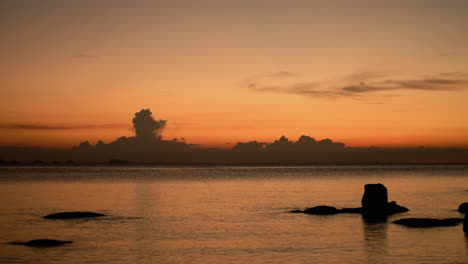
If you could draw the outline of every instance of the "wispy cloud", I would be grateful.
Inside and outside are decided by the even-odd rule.
[[[403,91],[408,90],[431,91],[453,91],[468,88],[468,74],[459,72],[447,73],[441,73],[436,75],[419,78],[389,78],[391,74],[382,72],[378,73],[366,72],[362,72],[347,76],[338,80],[309,82],[307,81],[295,81],[284,84],[275,84],[280,83],[266,74],[260,78],[249,78],[246,82],[246,87],[251,90],[257,92],[265,92],[291,94],[295,94],[309,97],[320,98],[359,97],[390,91]]]
[[[23,124],[16,123],[12,124],[0,124],[0,129],[21,130],[75,130],[98,129],[128,129],[131,127],[127,124],[112,124],[90,125],[59,125],[37,124]]]

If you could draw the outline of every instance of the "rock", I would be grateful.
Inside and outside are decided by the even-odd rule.
[[[329,206],[317,206],[315,207],[306,209],[305,211],[304,209],[304,213],[318,215],[329,215],[336,214],[340,213],[340,210],[336,209],[335,207]]]
[[[337,214],[348,213],[361,214],[362,212],[362,208],[348,208],[338,209],[334,207],[330,206],[325,206],[321,205],[323,206],[318,206],[310,208],[307,209],[303,211],[298,209],[290,211],[290,213],[304,213],[318,215],[328,215]]]
[[[380,184],[365,184],[365,191],[361,201],[362,207],[362,211],[363,217],[368,219],[385,220],[388,215],[410,211],[407,208],[400,206],[394,201],[388,203],[388,194],[387,189],[384,185]]]
[[[391,201],[393,202],[388,203],[386,209],[387,216],[388,215],[390,215],[404,212],[408,212],[410,210],[405,207],[398,205],[395,201]]]
[[[365,215],[386,215],[385,209],[388,203],[388,198],[387,189],[384,185],[380,184],[365,184],[365,191],[361,201],[364,216]]]
[[[35,239],[37,240],[33,240],[26,242],[13,242],[9,244],[19,245],[23,245],[31,247],[54,247],[72,243],[72,241],[63,241],[51,239]]]
[[[299,210],[293,210],[292,213],[300,213],[300,212],[317,215],[329,215],[347,213],[362,214],[365,219],[371,221],[386,221],[387,216],[390,215],[409,211],[407,208],[399,205],[394,201],[389,203],[388,200],[387,188],[381,184],[367,184],[365,187],[365,191],[361,201],[363,207],[355,208],[348,208],[338,209],[332,206],[318,206],[307,209],[303,211]]]
[[[459,205],[458,210],[458,212],[463,213],[467,213],[468,211],[468,201],[467,203],[463,203]]]
[[[106,216],[103,214],[91,212],[62,212],[60,213],[50,214],[43,217],[43,218],[50,219],[67,219],[86,218],[97,217]]]
[[[393,222],[393,223],[406,226],[409,227],[431,227],[450,226],[455,226],[459,224],[464,220],[460,218],[435,219],[431,218],[406,218],[404,219],[400,219]]]
[[[289,212],[294,213],[303,213],[304,211],[297,209],[296,210],[292,210]]]

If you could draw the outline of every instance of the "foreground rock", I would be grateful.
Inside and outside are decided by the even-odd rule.
[[[330,215],[347,213],[362,214],[366,220],[375,221],[379,221],[386,220],[386,216],[409,211],[407,208],[399,205],[394,201],[389,203],[388,200],[387,188],[381,184],[367,184],[365,187],[365,191],[361,201],[363,207],[355,208],[348,208],[338,209],[332,206],[327,206],[323,205],[310,208],[303,211],[299,210],[294,210],[289,212],[296,213],[304,213],[316,215]]]
[[[400,206],[394,201],[388,203],[388,196],[387,189],[384,185],[380,184],[366,184],[364,187],[365,191],[361,201],[362,207],[362,213],[365,218],[370,219],[377,219],[384,218],[390,215],[409,211],[406,207]]]
[[[72,241],[65,241],[50,239],[35,239],[37,240],[33,240],[26,242],[13,242],[9,244],[19,245],[23,245],[31,247],[54,247],[72,243]]]
[[[106,216],[106,215],[98,213],[92,212],[62,212],[60,213],[50,214],[43,217],[43,218],[50,219],[68,219],[85,218],[89,218]]]
[[[468,201],[467,203],[463,203],[459,205],[458,210],[458,212],[463,213],[467,213],[468,211]]]
[[[393,222],[393,223],[406,226],[409,227],[432,227],[451,226],[455,226],[459,224],[464,220],[460,218],[435,219],[431,218],[407,218],[405,219],[400,219]]]

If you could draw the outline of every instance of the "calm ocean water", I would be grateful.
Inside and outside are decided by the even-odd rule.
[[[82,167],[54,168],[48,167],[0,168],[0,243],[45,238],[75,241],[71,244],[54,248],[31,248],[23,246],[4,244],[0,245],[0,262],[5,263],[244,263],[468,263],[468,241],[462,230],[462,226],[421,229],[412,229],[392,224],[391,221],[405,217],[464,217],[456,211],[459,204],[468,200],[468,167],[180,167],[154,168],[150,167]],[[389,199],[409,208],[410,212],[392,216],[387,223],[365,223],[359,215],[318,216],[288,213],[292,209],[301,209],[318,205],[332,205],[336,207],[359,207],[365,183],[384,183],[389,190]],[[110,215],[102,218],[86,220],[47,220],[40,217],[54,212],[82,210],[104,213]]]

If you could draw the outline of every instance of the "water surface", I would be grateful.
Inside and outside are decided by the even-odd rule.
[[[4,244],[0,248],[0,262],[7,263],[407,263],[468,263],[468,242],[463,233],[462,226],[424,229],[412,229],[392,224],[391,221],[405,217],[464,217],[456,211],[459,204],[468,200],[468,167],[430,167],[179,167],[20,167],[0,167],[0,242],[23,241],[40,238],[72,240],[73,244],[55,248],[40,249]],[[365,183],[384,183],[389,191],[389,199],[409,208],[410,212],[392,216],[387,223],[366,223],[357,215],[348,214],[328,216],[317,216],[287,213],[289,210],[320,205],[332,205],[336,207],[359,207]],[[89,220],[47,220],[40,217],[50,213],[81,210],[100,212],[110,216]]]

